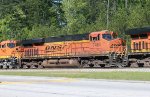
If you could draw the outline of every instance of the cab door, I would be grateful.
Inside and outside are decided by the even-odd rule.
[[[101,47],[101,43],[100,39],[101,41],[100,37],[101,39],[100,34],[96,34],[98,35],[90,35],[90,50],[92,54],[96,54],[100,53]]]
[[[92,47],[95,47],[93,48],[97,47],[96,48],[101,46],[99,45],[101,44],[100,41],[100,34],[94,36],[90,36],[90,41],[92,45]]]

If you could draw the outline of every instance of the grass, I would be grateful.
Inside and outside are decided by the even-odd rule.
[[[53,77],[60,77],[75,78],[85,78],[100,79],[105,79],[120,80],[135,80],[146,81],[150,81],[150,72],[120,72],[122,71],[114,72],[81,72],[67,71],[69,72],[65,71],[49,71],[31,72],[33,71],[27,72],[23,71],[19,72],[19,71],[16,72],[12,71],[14,72],[10,71],[6,72],[5,70],[5,72],[1,71],[0,74],[1,75],[12,75],[27,76],[38,76]]]

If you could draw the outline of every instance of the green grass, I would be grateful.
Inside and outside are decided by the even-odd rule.
[[[21,71],[22,72],[17,71],[19,72],[16,72],[12,71],[14,72],[8,71],[9,72],[4,71],[6,72],[1,71],[0,74],[1,75],[12,75],[27,76],[38,76],[53,77],[60,77],[75,78],[85,78],[100,79],[105,79],[120,80],[135,80],[146,81],[150,81],[150,72],[118,72],[120,71],[116,72],[77,72],[67,71],[69,72],[65,71],[49,71],[31,72],[33,71],[29,72]]]

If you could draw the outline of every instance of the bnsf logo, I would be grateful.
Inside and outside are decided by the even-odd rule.
[[[113,44],[109,47],[112,48],[116,48],[114,47],[122,46],[122,44]]]
[[[46,52],[54,52],[63,50],[66,45],[51,45],[53,46],[50,45],[46,46],[46,50],[45,48]]]

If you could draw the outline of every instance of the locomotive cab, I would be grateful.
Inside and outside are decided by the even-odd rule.
[[[100,55],[101,57],[102,55],[102,59],[100,60],[104,59],[106,60],[102,62],[105,62],[102,64],[106,64],[109,63],[109,65],[117,66],[116,65],[119,67],[124,66],[124,62],[123,64],[124,60],[125,50],[125,45],[124,47],[125,41],[123,39],[119,38],[117,38],[117,34],[111,31],[105,30],[104,31],[96,32],[92,32],[89,36],[90,41],[91,43],[91,47],[94,48],[90,51],[96,52],[95,53]]]
[[[17,66],[17,58],[19,57],[19,53],[15,52],[18,50],[16,48],[18,47],[16,45],[17,41],[8,40],[6,41],[2,41],[0,44],[0,68],[17,68],[18,64]]]
[[[105,31],[93,32],[89,34],[89,38],[91,46],[89,46],[93,48],[92,51],[96,53],[105,54],[109,53],[109,41],[112,40],[113,37],[112,36],[107,30],[103,30]]]
[[[1,42],[0,48],[2,49],[11,48],[17,47],[16,46],[16,41],[8,41],[10,40]]]
[[[89,36],[90,41],[94,41],[95,42],[96,41],[105,40],[109,41],[113,39],[113,36],[115,36],[115,34],[106,30],[98,32],[92,32]]]
[[[100,50],[102,50],[102,52],[108,52],[106,53],[113,52],[122,52],[124,48],[125,41],[123,39],[119,38],[117,38],[117,34],[111,31],[105,30],[104,31],[96,32],[91,33],[89,36],[89,38],[93,45],[94,44],[95,44],[94,47],[95,45],[100,47]]]
[[[17,45],[17,41],[9,40],[5,41],[2,41],[0,44],[0,55],[1,53],[0,58],[5,58],[3,59],[7,58],[14,57],[19,57],[19,53],[18,50],[19,50]]]

